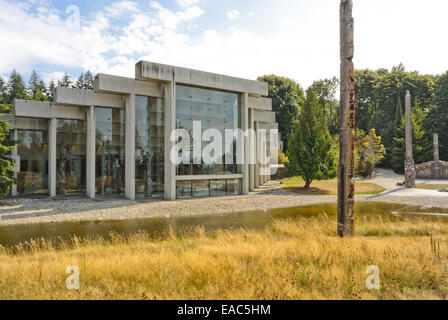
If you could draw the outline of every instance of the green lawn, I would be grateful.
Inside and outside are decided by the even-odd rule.
[[[338,187],[336,179],[331,180],[317,181],[313,182],[309,191],[304,189],[305,181],[300,177],[294,177],[290,178],[281,180],[284,185],[284,189],[288,190],[288,191],[300,194],[328,195],[337,195],[337,189]],[[357,182],[355,186],[355,190],[357,195],[376,195],[381,193],[385,191],[385,189],[373,183],[365,182]]]

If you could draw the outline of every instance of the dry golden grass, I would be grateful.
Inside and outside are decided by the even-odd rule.
[[[337,180],[314,181],[311,186],[309,190],[304,189],[305,184],[304,180],[300,177],[295,177],[283,180],[284,185],[284,189],[295,193],[302,194],[325,195],[337,195],[337,188],[338,190]],[[385,191],[385,189],[373,183],[363,182],[356,182],[356,195],[374,195],[379,194]]]
[[[83,241],[75,239],[73,244],[64,244],[57,249],[47,243],[33,243],[14,249],[3,249],[0,253],[0,299],[413,299],[446,299],[448,295],[448,245],[448,224],[435,219],[408,218],[392,222],[389,217],[366,216],[357,218],[357,237],[350,239],[335,238],[335,219],[323,216],[318,218],[278,221],[264,230],[245,230],[223,231],[208,235],[201,229],[182,239],[173,236],[161,241],[151,241],[144,233],[125,239],[117,235],[110,244],[100,239]],[[65,289],[65,268],[69,265],[78,265],[81,273],[81,290],[76,292]],[[371,265],[377,265],[381,271],[381,290],[367,290],[365,283],[367,277],[366,268]]]

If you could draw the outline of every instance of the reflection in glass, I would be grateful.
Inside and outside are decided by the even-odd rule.
[[[101,108],[97,107],[95,111],[96,125],[96,193],[103,195],[123,195],[125,187],[125,130],[124,111],[120,109]]]
[[[77,120],[57,120],[57,194],[61,195],[80,194],[85,193],[86,189],[86,122]]]
[[[186,129],[190,134],[191,141],[190,145],[193,146],[193,121],[201,121],[202,134],[209,129],[216,129],[222,134],[222,159],[221,164],[217,163],[210,165],[193,165],[192,153],[190,164],[182,164],[177,167],[177,175],[211,175],[234,174],[240,174],[242,169],[241,165],[236,165],[236,156],[237,148],[234,140],[233,157],[233,164],[226,164],[225,159],[225,130],[230,129],[234,130],[241,128],[239,112],[239,99],[238,94],[226,92],[182,86],[178,85],[176,88],[176,129]],[[202,150],[208,142],[202,144]]]
[[[48,133],[44,131],[36,131],[18,130],[18,154],[20,157],[20,172],[18,172],[17,180],[17,190],[19,194],[48,194]]]
[[[188,199],[192,198],[192,182],[190,181],[177,181],[176,183],[176,187],[177,199]]]
[[[242,180],[240,179],[230,179],[232,180],[227,180],[227,195],[231,196],[234,195],[241,195],[242,193]]]
[[[162,99],[143,96],[136,96],[136,173],[135,177],[136,191],[136,198],[142,198],[163,197],[164,191],[164,111],[162,103]]]
[[[226,180],[211,180],[210,183],[210,196],[213,197],[225,196],[227,195],[226,190]]]
[[[193,196],[194,198],[198,198],[209,197],[210,195],[210,181],[208,180],[200,180],[198,181],[193,181]]]

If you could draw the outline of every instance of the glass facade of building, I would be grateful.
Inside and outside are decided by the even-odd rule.
[[[96,194],[103,195],[124,195],[125,187],[125,123],[124,110],[119,109],[102,108],[98,107],[95,109],[96,127]]]
[[[241,123],[239,95],[234,93],[177,85],[176,88],[176,129],[186,129],[189,133],[191,150],[190,163],[182,163],[176,167],[176,172],[177,176],[196,176],[200,175],[219,176],[224,176],[229,175],[229,179],[211,180],[213,179],[201,180],[181,180],[176,182],[176,197],[180,199],[226,196],[231,195],[238,195],[242,193],[242,179],[232,179],[231,175],[242,174],[242,166],[237,164],[237,155],[236,138],[233,142],[232,163],[226,163],[226,143],[225,139],[226,135],[226,130],[234,130],[241,129]],[[193,160],[193,121],[201,122],[201,136],[207,129],[215,129],[221,133],[222,141],[222,158],[216,161],[212,164],[206,164],[202,159],[202,164],[195,164]],[[210,143],[208,142],[202,142],[201,150]]]
[[[18,130],[18,143],[17,148],[20,159],[20,171],[17,176],[17,188],[18,194],[26,195],[27,194],[44,194],[48,193],[48,133],[45,131],[38,131]]]
[[[197,198],[214,197],[227,196],[242,195],[242,179],[227,179],[225,180],[192,180],[194,181],[186,180],[176,181],[176,195],[177,199],[186,199]]]
[[[233,163],[226,163],[225,154],[225,133],[226,129],[230,129],[235,130],[241,128],[240,123],[240,115],[239,98],[238,94],[212,90],[177,85],[176,90],[176,129],[186,129],[190,134],[191,141],[189,145],[193,146],[193,121],[201,121],[202,134],[209,129],[217,129],[221,134],[222,138],[222,159],[211,165],[201,164],[199,165],[193,164],[193,152],[189,164],[182,164],[177,167],[177,175],[183,176],[188,175],[211,175],[240,174],[242,171],[242,165],[236,165],[236,148],[234,140],[233,157]],[[209,143],[203,142],[202,147]]]
[[[56,177],[57,181],[56,188],[57,195],[85,194],[86,190],[86,160],[87,156],[86,149],[86,122],[77,120],[57,120],[57,136],[56,140],[57,148],[57,166]]]
[[[164,108],[162,99],[143,96],[136,96],[136,131],[135,144],[136,148],[135,181],[136,198],[145,199],[156,197],[163,197],[164,193],[164,154],[165,150],[164,143]]]

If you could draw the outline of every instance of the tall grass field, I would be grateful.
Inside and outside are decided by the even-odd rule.
[[[448,295],[448,224],[441,218],[412,217],[397,219],[381,216],[366,215],[357,217],[356,237],[345,239],[336,237],[336,222],[334,217],[323,215],[310,219],[304,218],[276,221],[265,229],[255,230],[238,229],[209,233],[201,229],[182,236],[169,235],[162,240],[153,240],[143,233],[127,237],[115,236],[109,241],[101,239],[74,239],[69,243],[49,243],[42,240],[0,250],[0,299],[257,299],[446,299]],[[66,289],[66,267],[74,264],[80,269],[80,290],[70,290]],[[380,289],[368,289],[366,282],[369,276],[366,269],[376,265],[379,269]]]

